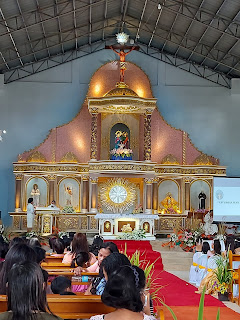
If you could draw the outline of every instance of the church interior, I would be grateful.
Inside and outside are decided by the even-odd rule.
[[[6,269],[15,238],[22,240],[14,246],[25,245],[30,251],[35,240],[46,253],[40,264],[48,273],[45,296],[52,312],[63,319],[85,319],[100,320],[97,315],[105,313],[107,317],[137,317],[138,313],[130,308],[106,303],[104,298],[115,275],[105,275],[107,262],[115,253],[109,242],[129,259],[137,289],[142,268],[145,273],[147,294],[141,310],[144,314],[144,320],[163,319],[195,319],[202,312],[200,319],[240,319],[240,251],[240,168],[239,164],[240,72],[240,4],[233,0],[136,0],[7,0],[0,3],[0,246],[9,246],[8,250],[2,249],[0,273],[0,319],[5,319],[8,312],[6,301],[11,301],[2,281],[14,267]],[[64,298],[54,294],[53,282],[60,277],[67,279],[75,297]],[[121,274],[126,263],[118,262],[115,272]],[[56,243],[70,242],[59,253]],[[96,253],[93,248],[96,239],[102,241]],[[86,260],[78,264],[77,256],[89,255]],[[102,261],[101,250],[108,252]],[[200,299],[205,301],[202,310]],[[33,264],[29,268],[39,268]]]

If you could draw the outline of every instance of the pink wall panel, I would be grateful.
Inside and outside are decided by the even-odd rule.
[[[26,152],[21,155],[23,162],[34,151],[40,151],[45,157],[47,161],[51,162],[54,152],[54,141],[56,146],[55,154],[56,156],[56,162],[59,162],[67,152],[71,152],[75,154],[81,164],[90,161],[91,120],[91,116],[88,111],[87,100],[85,100],[77,116],[70,122],[54,129],[52,129],[50,134],[42,144],[30,152]],[[183,132],[172,127],[165,122],[157,109],[152,113],[152,161],[160,163],[166,155],[171,154],[177,158],[180,163],[182,163],[182,152]],[[106,64],[96,71],[91,80],[87,97],[101,97],[114,87],[119,80],[119,68],[118,63],[114,61]],[[129,87],[142,97],[149,98],[153,97],[149,80],[145,73],[138,67],[131,63],[127,63],[127,69],[125,75],[125,81]],[[186,160],[187,164],[192,164],[197,157],[201,154],[192,144],[187,137],[186,148]],[[143,150],[144,142],[144,121],[143,116],[140,116],[139,127],[139,160],[144,160]],[[98,159],[100,159],[101,137],[101,120],[99,115],[98,120],[98,133],[97,137],[98,153]]]

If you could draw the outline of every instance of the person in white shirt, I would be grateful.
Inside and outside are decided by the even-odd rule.
[[[33,205],[33,198],[29,198],[28,200],[27,211],[27,231],[30,232],[32,230],[33,226],[33,222],[35,213],[35,209]]]
[[[200,239],[199,239],[196,245],[196,251],[193,256],[193,263],[190,268],[189,278],[189,282],[193,284],[196,284],[198,272],[198,261],[202,254],[202,244]]]
[[[56,201],[54,200],[53,199],[51,203],[48,207],[48,208],[59,209],[56,205]]]

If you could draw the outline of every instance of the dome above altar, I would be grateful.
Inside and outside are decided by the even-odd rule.
[[[133,96],[138,97],[138,94],[127,86],[127,85],[123,86],[116,86],[116,88],[114,88],[107,92],[104,96]]]

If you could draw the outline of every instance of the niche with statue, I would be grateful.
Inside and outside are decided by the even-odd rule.
[[[132,151],[130,148],[130,131],[128,127],[125,124],[121,123],[117,123],[111,128],[110,137],[110,159],[113,160],[132,160]]]

